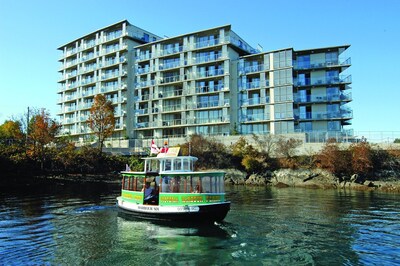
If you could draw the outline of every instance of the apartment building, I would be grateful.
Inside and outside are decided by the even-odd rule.
[[[352,99],[351,94],[351,76],[342,74],[350,65],[350,58],[343,57],[349,45],[296,51],[291,48],[245,56],[239,59],[238,68],[240,113],[239,118],[242,134],[254,133],[259,134],[263,133],[284,134],[298,132],[311,132],[336,136],[342,131],[345,125],[351,125],[352,111],[347,105]]]
[[[82,37],[59,48],[63,52],[61,60],[60,116],[64,134],[68,133],[80,140],[92,138],[86,122],[95,94],[102,93],[115,104],[117,125],[113,138],[146,139],[169,139],[185,137],[194,134],[227,136],[233,134],[292,134],[298,132],[316,132],[325,136],[340,134],[346,125],[351,125],[352,112],[348,105],[351,100],[351,76],[345,74],[351,60],[345,56],[348,45],[296,51],[292,48],[263,52],[254,49],[241,38],[227,25],[167,38],[162,38],[134,26],[125,20]]]
[[[61,75],[58,89],[60,110],[58,114],[62,127],[61,135],[69,134],[73,139],[82,141],[93,139],[90,129],[87,122],[95,95],[104,94],[113,104],[115,109],[116,125],[114,137],[126,136],[126,132],[131,131],[133,116],[128,111],[133,104],[132,99],[129,94],[133,87],[135,76],[131,70],[134,66],[134,47],[141,44],[162,39],[149,32],[132,25],[128,21],[124,20],[84,36],[68,43],[58,48],[62,53],[59,60],[61,64],[59,71]]]
[[[142,45],[136,48],[136,61],[135,65],[136,73],[135,100],[135,129],[137,138],[164,138],[179,137],[193,134],[218,135],[229,135],[233,128],[233,124],[238,124],[237,112],[238,108],[236,62],[241,56],[256,52],[247,43],[231,30],[231,25],[220,27],[187,34]]]

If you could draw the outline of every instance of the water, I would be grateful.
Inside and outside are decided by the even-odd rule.
[[[54,185],[29,186],[22,189],[14,189],[0,192],[0,265],[185,265],[400,265],[400,195],[369,192],[300,189],[250,188],[239,187],[228,189],[227,196],[232,202],[231,210],[223,223],[204,227],[178,227],[162,225],[134,219],[119,213],[115,205],[115,198],[119,192],[119,187],[112,185]]]

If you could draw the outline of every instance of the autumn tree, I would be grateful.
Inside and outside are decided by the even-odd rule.
[[[34,156],[38,157],[41,163],[41,168],[43,171],[46,150],[46,146],[55,140],[55,137],[59,131],[60,125],[54,120],[50,118],[49,112],[44,109],[42,109],[39,114],[34,115],[29,125],[29,139],[31,142],[32,151]]]
[[[302,144],[302,141],[297,139],[291,138],[288,139],[284,138],[280,138],[277,142],[275,147],[276,153],[280,158],[280,163],[282,167],[297,168],[298,164],[295,157],[296,153],[296,149]]]
[[[231,157],[225,145],[212,138],[206,138],[201,135],[193,134],[187,143],[181,146],[182,152],[185,156],[189,150],[189,142],[190,144],[191,155],[198,157],[198,161],[196,164],[197,167],[202,168],[227,168],[231,166],[230,162]]]
[[[256,145],[256,146],[251,145],[243,136],[239,138],[237,142],[231,145],[232,158],[239,162],[246,172],[250,174],[255,173],[263,173],[268,170],[272,170],[276,168],[276,159],[271,157],[273,144],[272,143],[272,138],[268,137],[255,135],[253,133],[253,139]],[[238,166],[236,162],[236,166]]]
[[[111,136],[115,128],[115,123],[114,108],[111,101],[106,100],[105,96],[101,94],[97,94],[94,99],[94,103],[90,110],[90,116],[88,120],[89,126],[90,128],[98,138],[98,144],[99,152],[101,152],[106,138]]]
[[[348,151],[340,149],[339,144],[333,139],[329,139],[320,152],[316,157],[317,165],[318,167],[323,168],[338,176],[349,174],[351,169],[351,157]]]
[[[252,134],[252,137],[256,144],[256,145],[260,151],[261,152],[265,154],[267,156],[271,158],[276,146],[276,142],[274,139],[274,135],[270,134],[264,134],[260,135]]]
[[[10,142],[17,141],[22,141],[24,138],[24,134],[23,134],[20,122],[16,121],[7,120],[1,125],[0,126],[0,139],[4,141]]]
[[[374,167],[373,164],[373,151],[369,143],[365,142],[364,142],[353,144],[350,146],[350,150],[352,157],[351,159],[353,172],[364,176],[369,176],[372,172]]]

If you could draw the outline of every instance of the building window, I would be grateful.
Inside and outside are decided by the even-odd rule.
[[[328,121],[328,131],[340,131],[340,128],[341,126],[339,121]]]
[[[306,69],[310,68],[310,56],[308,55],[304,55],[302,56],[298,56],[297,59],[297,68],[302,69]]]
[[[275,119],[279,119],[292,118],[293,116],[293,109],[292,104],[288,103],[283,103],[285,104],[276,104],[275,107]]]
[[[275,96],[275,102],[279,102],[292,101],[293,99],[293,90],[291,86],[287,86],[283,87],[279,87],[275,88],[275,93],[274,98]]]
[[[338,64],[338,53],[336,52],[328,52],[330,53],[326,53],[326,64],[329,65],[334,65]]]
[[[290,67],[292,64],[292,51],[290,50],[287,50],[283,51],[277,52],[273,54],[274,60],[274,67],[275,69],[279,68]]]
[[[290,84],[292,83],[292,73],[291,69],[285,69],[287,70],[283,70],[275,71],[274,74],[274,85],[276,86]]]
[[[327,83],[335,83],[339,82],[339,71],[337,70],[333,70],[329,71],[326,71],[326,79]]]
[[[299,124],[301,132],[311,132],[312,130],[312,122],[303,122]]]

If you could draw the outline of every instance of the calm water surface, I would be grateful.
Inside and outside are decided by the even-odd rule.
[[[118,186],[112,185],[54,185],[30,186],[23,189],[10,189],[0,192],[0,265],[187,265],[400,265],[400,195],[369,192],[299,189],[251,188],[228,188],[227,196],[232,202],[231,210],[223,223],[204,227],[178,227],[155,224],[147,221],[136,220],[119,213],[115,205],[115,199],[119,192]]]

